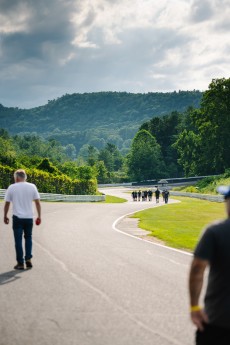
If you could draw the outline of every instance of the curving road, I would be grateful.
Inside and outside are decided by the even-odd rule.
[[[15,258],[11,226],[2,225],[0,231],[0,309],[0,345],[148,345],[193,345],[193,329],[188,316],[187,277],[191,255],[126,236],[112,228],[114,221],[123,215],[147,207],[153,207],[155,203],[133,203],[130,199],[127,203],[116,204],[43,203],[43,221],[40,227],[34,227],[34,268],[29,271],[16,271],[12,269]],[[122,191],[115,189],[106,193],[122,196]],[[0,202],[0,211],[3,215],[3,203]],[[124,194],[129,198],[129,194]]]

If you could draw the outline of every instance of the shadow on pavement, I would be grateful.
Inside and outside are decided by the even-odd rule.
[[[8,272],[2,273],[0,275],[0,285],[2,285],[10,283],[15,281],[21,278],[20,275],[28,270],[13,270]]]

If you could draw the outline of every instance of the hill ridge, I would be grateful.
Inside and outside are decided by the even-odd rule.
[[[87,93],[80,93],[66,94],[53,100],[49,100],[47,104],[29,109],[24,109],[0,106],[0,127],[8,130],[10,134],[34,133],[48,139],[54,138],[64,144],[74,144],[78,152],[83,145],[89,144],[101,149],[108,142],[116,144],[120,149],[125,151],[129,146],[131,140],[142,123],[156,116],[162,116],[170,113],[173,111],[183,112],[190,106],[197,108],[200,104],[202,92],[194,90],[187,91],[135,93],[110,91],[106,91]]]

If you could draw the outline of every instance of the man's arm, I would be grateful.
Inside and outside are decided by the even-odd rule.
[[[10,204],[11,203],[6,201],[4,207],[4,222],[5,224],[9,224],[9,218],[7,217],[10,205]]]
[[[37,212],[37,216],[38,214],[37,219],[39,219],[40,220],[39,224],[36,225],[39,225],[41,221],[41,207],[40,201],[41,200],[37,199],[35,201],[34,199]]]
[[[191,318],[193,323],[197,326],[199,330],[203,331],[203,323],[208,322],[208,320],[207,316],[200,306],[199,305],[199,299],[201,292],[203,284],[204,274],[204,272],[209,263],[207,260],[204,260],[194,257],[191,266],[189,278],[189,288],[191,312]]]

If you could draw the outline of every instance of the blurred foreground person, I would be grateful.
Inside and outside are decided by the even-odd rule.
[[[211,224],[205,229],[201,238],[195,250],[190,272],[189,281],[190,306],[191,318],[192,322],[196,325],[197,329],[196,336],[196,345],[230,345],[230,186],[224,186],[218,188],[219,193],[223,194],[225,199],[227,218],[221,221],[217,221]],[[204,308],[200,307],[199,300],[202,288],[205,269],[209,267],[209,272],[208,283],[205,295]]]

